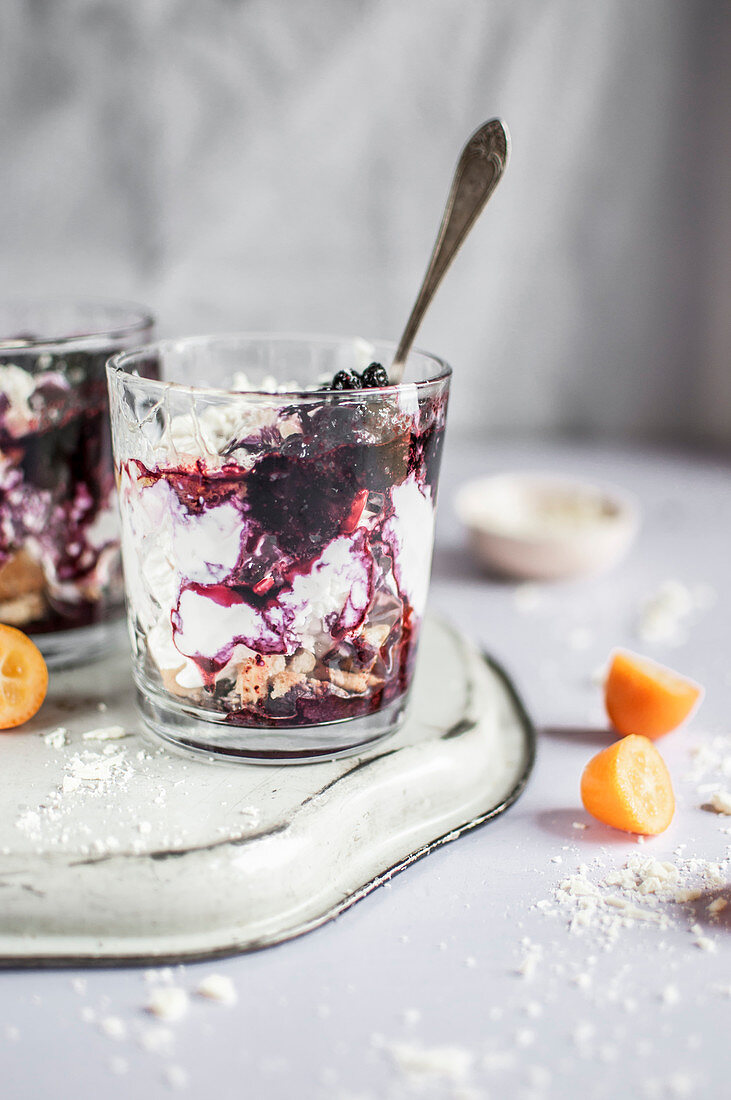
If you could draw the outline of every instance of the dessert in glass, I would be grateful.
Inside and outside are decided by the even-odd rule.
[[[118,522],[109,424],[105,364],[111,354],[150,340],[153,327],[151,315],[137,307],[101,302],[27,301],[0,303],[0,621],[30,633],[52,668],[104,654],[118,639],[124,599]]]
[[[389,387],[383,365],[392,362],[393,346],[354,339],[243,335],[166,341],[113,357],[108,366],[113,441],[119,495],[128,614],[139,708],[146,726],[174,743],[218,755],[265,761],[326,758],[361,747],[395,730],[404,719],[430,571],[437,486],[451,369],[435,356],[413,351],[402,384]]]

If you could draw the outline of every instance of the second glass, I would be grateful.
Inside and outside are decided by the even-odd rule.
[[[140,709],[148,727],[174,742],[216,754],[267,760],[310,759],[350,751],[395,730],[404,716],[430,573],[438,473],[446,415],[450,370],[440,359],[416,351],[409,357],[404,383],[379,389],[332,390],[335,372],[363,368],[373,359],[389,365],[394,347],[355,339],[242,336],[171,340],[114,357],[108,368],[114,449],[122,520],[125,579]]]
[[[0,621],[31,633],[52,668],[96,658],[122,640],[118,626],[124,610],[118,523],[109,426],[105,363],[111,354],[151,339],[154,319],[142,308],[116,303],[57,300],[0,302]]]

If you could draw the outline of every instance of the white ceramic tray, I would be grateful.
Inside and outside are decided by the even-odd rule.
[[[54,674],[49,698],[38,717],[21,731],[1,736],[3,796],[0,802],[0,964],[18,966],[167,962],[218,956],[263,947],[305,932],[335,916],[422,855],[495,816],[515,800],[525,785],[533,760],[535,734],[507,678],[456,633],[435,621],[426,621],[410,717],[401,732],[361,755],[324,763],[274,767],[217,762],[172,752],[139,732],[126,654],[80,670]]]

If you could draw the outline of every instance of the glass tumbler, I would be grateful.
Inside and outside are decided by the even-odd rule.
[[[151,339],[154,319],[143,309],[117,303],[60,301],[0,302],[0,621],[20,628],[33,637],[51,667],[60,667],[102,655],[118,641],[123,604],[120,545],[109,424],[105,364],[111,354]]]
[[[214,754],[266,761],[324,758],[353,751],[395,730],[404,719],[430,571],[438,475],[451,369],[435,356],[413,351],[400,386],[364,389],[332,389],[335,373],[393,361],[394,346],[348,338],[243,335],[171,340],[115,356],[108,366],[113,443],[119,493],[128,616],[140,712],[148,727],[174,743]]]

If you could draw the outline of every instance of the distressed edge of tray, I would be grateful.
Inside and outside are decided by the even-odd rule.
[[[253,941],[202,950],[179,949],[169,953],[145,952],[137,954],[110,955],[78,954],[0,955],[0,970],[79,969],[118,969],[145,966],[164,966],[217,960],[251,953],[290,942],[332,921],[398,874],[436,850],[495,819],[512,806],[524,791],[534,767],[537,748],[536,728],[512,679],[500,662],[486,653],[475,651],[477,655],[496,676],[506,695],[524,739],[524,765],[514,785],[500,801],[485,812],[437,837],[409,855],[399,860],[350,893],[324,913],[292,929]],[[368,757],[356,765],[357,769],[379,761],[389,751]],[[451,628],[446,628],[463,643],[465,638]],[[456,731],[449,729],[446,736],[454,736]]]

